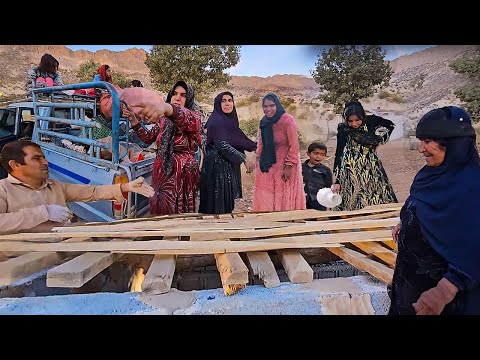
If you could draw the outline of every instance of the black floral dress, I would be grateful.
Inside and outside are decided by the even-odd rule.
[[[340,123],[338,129],[334,168],[335,182],[341,186],[340,194],[343,202],[333,210],[356,210],[371,205],[398,202],[396,196],[381,162],[376,152],[377,146],[387,142],[395,126],[392,121],[373,115],[369,115],[361,126],[357,130],[344,123]]]

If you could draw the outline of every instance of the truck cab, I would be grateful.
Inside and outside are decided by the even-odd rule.
[[[7,108],[0,109],[0,141],[2,146],[11,141],[23,138],[27,138],[40,145],[49,163],[49,177],[58,181],[81,184],[98,185],[125,183],[142,176],[150,184],[155,154],[153,149],[142,149],[142,160],[132,162],[128,157],[129,148],[133,146],[129,138],[129,121],[120,117],[120,101],[115,88],[108,83],[99,81],[88,82],[83,83],[33,89],[31,101],[10,104]],[[106,200],[91,202],[72,202],[67,205],[79,219],[89,222],[107,222],[120,219],[140,217],[149,211],[149,199],[139,194],[127,193],[122,204]],[[111,120],[112,138],[110,144],[93,139],[93,130],[101,125],[94,119],[99,115],[98,99],[85,96],[67,95],[74,89],[98,88],[106,90],[111,94],[113,115]],[[102,158],[101,150],[109,150],[112,154],[111,159]],[[8,175],[0,165],[3,179]],[[67,148],[66,143],[75,145]],[[125,130],[122,136],[121,125]]]

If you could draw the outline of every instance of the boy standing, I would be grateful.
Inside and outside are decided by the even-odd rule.
[[[315,142],[310,144],[307,150],[307,154],[310,158],[302,164],[302,170],[304,186],[304,190],[306,195],[306,208],[309,209],[326,210],[326,208],[318,203],[317,198],[317,194],[320,189],[326,187],[331,188],[333,179],[332,172],[330,168],[321,163],[326,158],[327,152],[327,146],[321,143]]]

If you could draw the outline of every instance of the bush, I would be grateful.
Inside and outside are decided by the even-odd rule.
[[[251,118],[250,119],[241,121],[239,122],[240,128],[248,137],[256,137],[258,134],[259,123],[259,119]]]

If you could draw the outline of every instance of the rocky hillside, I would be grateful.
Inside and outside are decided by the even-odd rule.
[[[460,104],[453,94],[455,89],[469,81],[465,76],[454,73],[447,65],[454,59],[474,54],[480,47],[473,45],[441,45],[393,60],[391,64],[394,73],[387,91],[362,101],[367,109],[387,114],[393,114],[404,118],[405,132],[409,130],[423,113],[432,108],[446,104]],[[262,114],[260,99],[267,91],[274,91],[283,99],[289,99],[288,111],[294,114],[305,141],[311,141],[316,139],[325,140],[334,133],[337,123],[342,119],[332,112],[332,107],[318,100],[319,87],[311,77],[296,75],[277,75],[265,78],[253,76],[245,77],[233,77],[227,88],[233,91],[236,97],[238,112],[242,120],[258,121]],[[119,52],[102,50],[93,53],[85,50],[73,51],[64,46],[50,45],[0,45],[0,91],[4,96],[24,94],[24,80],[26,72],[31,66],[38,64],[40,57],[47,52],[55,56],[60,62],[60,70],[66,83],[75,82],[75,71],[79,65],[87,60],[92,59],[100,63],[107,63],[115,70],[121,71],[131,78],[136,78],[142,81],[146,87],[150,87],[149,72],[145,64],[146,54],[144,49],[134,48]],[[212,103],[215,94],[211,94]]]

